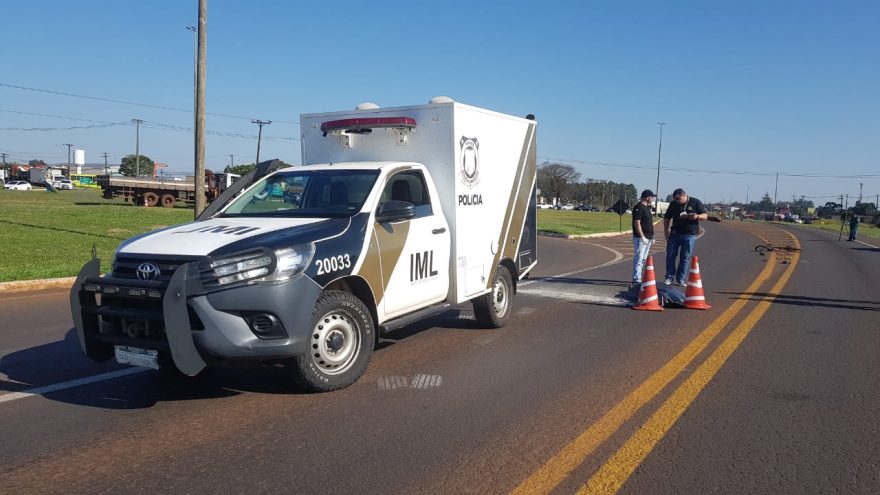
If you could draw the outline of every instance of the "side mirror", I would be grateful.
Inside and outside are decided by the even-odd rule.
[[[415,205],[409,202],[403,201],[388,201],[380,205],[376,215],[376,221],[380,223],[404,220],[412,218],[415,216]]]

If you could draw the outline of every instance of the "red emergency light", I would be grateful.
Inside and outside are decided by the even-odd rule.
[[[362,132],[377,128],[413,129],[417,125],[415,119],[406,117],[372,117],[370,118],[357,118],[345,119],[323,122],[321,125],[321,130],[324,134],[335,131],[358,132]]]

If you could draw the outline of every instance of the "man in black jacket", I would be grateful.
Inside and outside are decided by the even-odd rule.
[[[673,192],[674,200],[669,206],[664,215],[664,235],[667,241],[666,272],[665,281],[667,285],[674,283],[681,286],[685,286],[689,267],[699,229],[699,220],[707,220],[708,216],[704,205],[696,198],[689,197],[683,189],[679,188]],[[676,258],[679,258],[679,264],[676,268]]]
[[[632,231],[634,251],[632,278],[632,285],[636,285],[641,283],[644,264],[652,246],[654,241],[653,218],[650,206],[654,198],[654,193],[649,190],[644,190],[641,194],[641,200],[635,204],[632,210]]]

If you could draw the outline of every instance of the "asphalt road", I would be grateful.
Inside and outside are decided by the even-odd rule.
[[[880,489],[880,267],[879,242],[847,243],[821,232],[751,223],[708,224],[696,247],[710,310],[633,311],[625,307],[632,249],[629,236],[581,241],[539,239],[540,264],[517,296],[515,318],[505,329],[477,329],[467,306],[393,333],[383,340],[362,380],[348,389],[324,395],[300,394],[278,368],[211,369],[191,380],[175,380],[150,371],[91,363],[82,356],[70,324],[65,291],[5,296],[0,302],[0,493],[148,493],[152,492],[345,493],[609,493],[877,493]],[[762,243],[789,247],[759,255],[753,248]],[[664,266],[662,253],[655,262],[660,274]]]

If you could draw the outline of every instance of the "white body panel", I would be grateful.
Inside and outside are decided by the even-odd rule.
[[[426,167],[436,187],[442,209],[450,229],[452,245],[449,261],[450,285],[446,299],[454,303],[465,301],[490,290],[492,276],[506,244],[519,242],[523,227],[522,211],[529,202],[534,181],[533,149],[535,122],[453,102],[416,106],[304,115],[301,119],[302,164],[306,165],[322,163],[395,161],[420,163]],[[365,134],[330,132],[325,136],[321,129],[322,123],[338,119],[408,117],[416,120],[416,128],[410,131],[379,128]],[[523,173],[530,152],[532,161],[530,173]],[[521,194],[521,188],[528,188],[529,194]],[[510,213],[515,206],[517,214]]]
[[[280,218],[216,218],[202,222],[182,224],[173,228],[158,232],[133,241],[119,249],[119,253],[135,253],[168,254],[192,256],[205,255],[231,242],[277,230],[305,225],[322,220],[307,218],[302,219]]]

